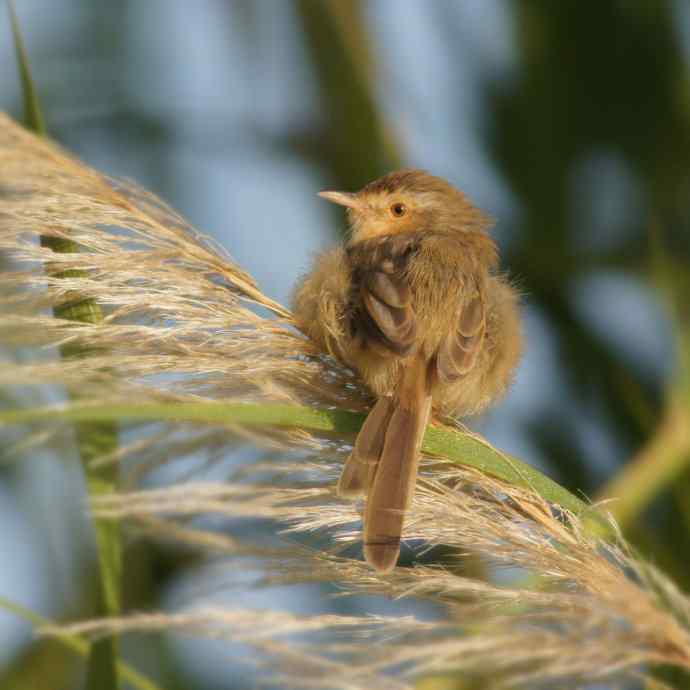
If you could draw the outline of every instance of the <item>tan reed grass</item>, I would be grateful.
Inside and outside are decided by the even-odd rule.
[[[47,628],[45,634],[79,633],[93,637],[131,631],[173,631],[249,643],[275,661],[280,681],[287,687],[352,688],[408,688],[421,675],[457,672],[491,676],[494,687],[580,687],[601,679],[640,679],[657,663],[690,670],[690,601],[669,579],[631,552],[612,524],[608,537],[594,531],[586,518],[550,504],[530,489],[514,487],[471,469],[427,458],[404,537],[414,544],[451,546],[458,560],[443,566],[400,567],[381,577],[341,550],[356,541],[360,504],[338,499],[333,484],[351,439],[308,432],[225,424],[212,426],[141,424],[138,437],[96,463],[136,461],[121,492],[92,501],[95,516],[123,521],[142,533],[263,566],[265,585],[335,581],[342,592],[429,599],[442,606],[443,616],[434,622],[407,617],[300,615],[209,605],[171,614],[138,614]],[[0,276],[0,342],[7,357],[0,369],[0,382],[11,391],[58,385],[79,394],[80,404],[107,404],[135,399],[167,403],[186,401],[290,402],[360,411],[367,408],[370,398],[353,373],[320,352],[295,328],[288,310],[266,297],[252,279],[207,238],[198,234],[174,211],[135,185],[107,179],[48,142],[33,136],[0,113],[0,252],[11,264]],[[219,460],[239,441],[260,445],[271,456],[237,471],[221,484],[190,480],[152,489],[138,489],[140,476],[165,463],[204,450],[208,459]],[[218,535],[194,526],[188,519],[202,515],[274,520],[284,532],[331,534],[332,550],[307,549],[287,542],[280,548],[258,548],[236,536]],[[48,309],[78,297],[96,299],[106,311],[104,324],[82,324],[48,316]],[[67,442],[65,426],[44,417],[15,442],[16,453]],[[40,246],[39,236],[65,237],[79,243],[79,254],[56,254]],[[75,343],[86,353],[78,362],[50,357],[63,343]],[[486,577],[468,577],[461,565],[468,552],[486,565]]]

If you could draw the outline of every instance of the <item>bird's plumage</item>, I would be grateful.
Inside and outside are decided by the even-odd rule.
[[[482,410],[506,390],[522,349],[517,295],[508,282],[495,272],[498,250],[486,231],[489,219],[448,182],[420,171],[404,169],[374,181],[355,194],[323,193],[325,197],[347,206],[352,235],[346,247],[332,250],[318,258],[311,273],[299,284],[294,297],[295,315],[302,329],[321,347],[357,370],[378,399],[361,430],[340,481],[339,490],[344,496],[366,490],[368,498],[364,516],[364,538],[367,561],[383,572],[395,566],[405,511],[414,491],[421,440],[432,409],[441,416],[468,415]]]

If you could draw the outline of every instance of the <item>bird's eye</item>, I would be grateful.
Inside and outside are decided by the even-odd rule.
[[[404,203],[396,202],[390,206],[390,211],[393,216],[398,218],[404,216],[407,212],[407,208]]]

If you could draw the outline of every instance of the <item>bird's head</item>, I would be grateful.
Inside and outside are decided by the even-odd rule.
[[[393,172],[375,180],[356,193],[328,191],[319,192],[320,197],[347,207],[352,236],[350,242],[354,243],[380,236],[412,231],[457,232],[483,232],[491,224],[489,217],[472,205],[462,192],[443,179],[415,169],[407,169]]]

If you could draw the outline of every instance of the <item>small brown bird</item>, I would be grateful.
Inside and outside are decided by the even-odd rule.
[[[346,207],[352,234],[345,247],[333,249],[318,257],[312,270],[297,287],[294,296],[294,314],[300,328],[324,350],[357,370],[377,399],[359,433],[338,485],[340,495],[351,496],[366,491],[368,495],[362,523],[365,559],[378,571],[387,572],[397,564],[404,516],[414,493],[421,443],[432,409],[441,416],[465,416],[481,411],[506,391],[521,353],[522,341],[517,293],[504,277],[497,273],[497,248],[487,233],[489,219],[448,182],[419,170],[400,170],[373,181],[357,193],[324,191],[319,196]]]

